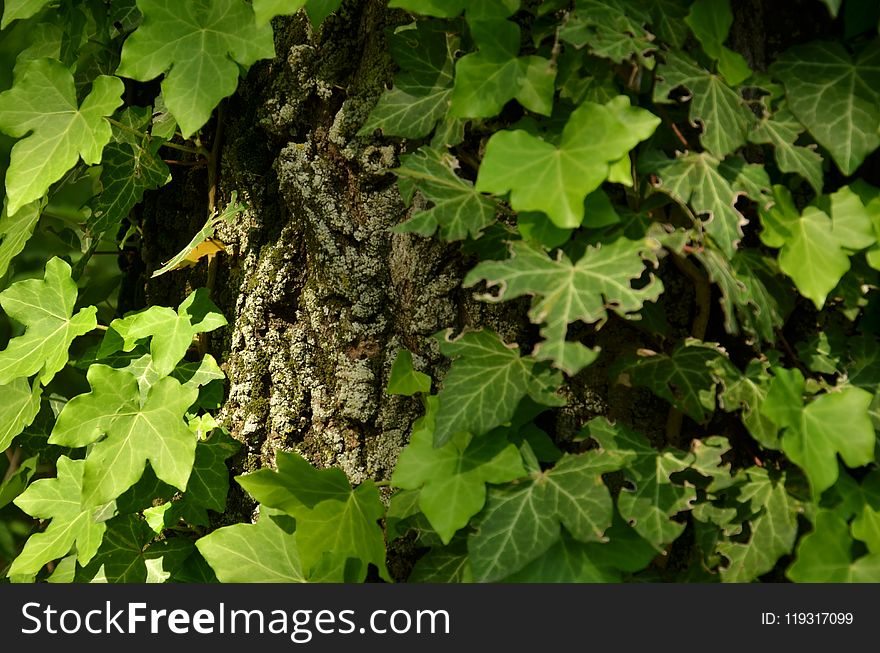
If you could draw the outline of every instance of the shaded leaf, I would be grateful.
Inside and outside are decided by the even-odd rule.
[[[595,359],[598,353],[579,343],[566,340],[569,324],[579,320],[588,324],[606,322],[609,308],[622,317],[632,318],[645,302],[656,300],[663,291],[662,281],[650,275],[648,284],[633,287],[646,271],[646,262],[656,262],[655,256],[649,242],[619,239],[589,247],[575,264],[563,253],[552,259],[541,248],[522,240],[510,243],[511,258],[504,261],[489,261],[481,263],[469,272],[464,281],[466,288],[483,279],[491,286],[497,285],[501,288],[497,296],[488,295],[481,298],[491,301],[503,301],[526,295],[534,295],[529,315],[532,323],[543,324],[541,334],[544,339],[532,354],[540,360],[551,360],[554,365],[570,374],[575,374]]]

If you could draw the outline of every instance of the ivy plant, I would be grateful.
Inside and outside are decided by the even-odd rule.
[[[223,368],[205,347],[205,335],[228,325],[207,287],[196,289],[178,304],[113,315],[101,303],[98,246],[123,251],[138,229],[130,218],[149,190],[160,194],[175,174],[171,151],[216,171],[218,152],[205,146],[219,107],[250,69],[276,57],[274,34],[302,10],[315,31],[346,7],[340,0],[55,0],[6,2],[0,22],[0,123],[4,198],[0,220],[0,302],[8,332],[0,350],[0,560],[4,578],[16,582],[385,582],[880,581],[880,477],[877,454],[880,347],[877,318],[880,259],[880,41],[875,28],[849,25],[840,2],[814,0],[821,38],[793,36],[761,61],[738,49],[730,0],[389,0],[388,52],[397,70],[359,128],[357,138],[395,148],[393,174],[409,216],[392,231],[444,242],[466,267],[460,287],[481,302],[521,302],[521,342],[486,325],[440,332],[418,344],[449,359],[444,373],[428,374],[417,346],[397,352],[385,378],[387,391],[420,410],[390,476],[352,482],[340,468],[318,468],[296,449],[274,451],[274,467],[236,475],[233,482],[259,506],[252,521],[219,526],[230,488],[229,460],[241,446],[217,415],[223,403]],[[225,249],[214,230],[250,210],[234,192],[222,198],[213,172],[203,228],[152,277],[175,274]],[[617,406],[584,410],[583,389],[591,384],[651,413],[647,420]],[[70,246],[61,257],[37,242],[60,224]],[[579,419],[575,429],[559,427],[562,411]],[[407,566],[388,564],[407,551]]]

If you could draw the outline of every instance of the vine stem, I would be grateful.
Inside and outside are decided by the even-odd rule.
[[[3,478],[2,483],[6,484],[18,470],[20,466],[21,453],[22,451],[20,447],[15,447],[14,450],[11,448],[6,449],[5,453],[9,464]]]
[[[695,314],[692,322],[691,331],[692,337],[702,341],[706,335],[711,307],[711,288],[706,277],[689,259],[671,251],[671,258],[676,267],[692,282],[695,293]],[[679,444],[683,422],[683,413],[673,405],[668,412],[665,430],[667,441],[671,444]]]
[[[224,133],[223,101],[217,108],[217,123],[213,142],[207,157],[208,189],[208,207],[209,215],[214,215],[217,210],[217,200],[219,169],[219,158],[221,143]],[[209,295],[212,294],[216,279],[218,261],[218,257],[214,256],[209,258],[207,274],[206,285]],[[207,353],[208,345],[208,333],[199,333],[198,338],[198,344],[197,348],[201,357]]]

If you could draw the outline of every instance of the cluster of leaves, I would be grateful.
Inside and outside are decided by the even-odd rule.
[[[729,0],[388,0],[401,20],[388,42],[399,71],[361,128],[361,138],[399,139],[405,151],[395,171],[403,200],[423,207],[397,230],[462,244],[476,262],[462,283],[493,303],[529,296],[537,341],[520,348],[487,329],[435,336],[451,367],[436,386],[401,349],[390,373],[388,393],[421,398],[424,409],[392,474],[387,506],[374,480],[353,487],[339,469],[317,470],[296,453],[277,452],[275,470],[258,470],[235,479],[260,505],[260,519],[210,531],[209,511],[223,511],[228,487],[226,461],[239,446],[210,415],[222,402],[223,374],[214,358],[193,346],[194,339],[227,323],[203,288],[174,308],[157,306],[113,320],[106,266],[93,253],[113,246],[143,194],[170,180],[163,151],[210,157],[199,132],[250,64],[274,56],[272,18],[304,9],[316,27],[341,5],[339,0],[61,0],[5,3],[0,48],[10,74],[0,78],[0,125],[5,196],[0,223],[0,302],[12,332],[0,354],[0,472],[0,553],[10,580],[158,582],[360,582],[371,574],[390,581],[385,551],[402,537],[424,550],[408,576],[410,582],[604,582],[630,579],[746,582],[763,577],[807,581],[880,581],[880,473],[876,468],[877,396],[880,374],[876,316],[880,244],[880,189],[871,184],[869,159],[880,145],[880,15],[857,1],[825,2],[829,26],[844,26],[842,38],[791,44],[760,71],[726,45],[733,19]],[[669,404],[652,431],[596,415],[565,439],[548,426],[583,372]],[[158,275],[185,264],[219,224],[246,209],[232,199]],[[124,84],[161,78],[147,107],[123,101]],[[596,343],[614,328],[638,334],[611,361]],[[673,315],[692,303],[692,319]]]

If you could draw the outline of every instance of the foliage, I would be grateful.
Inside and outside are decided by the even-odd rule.
[[[876,455],[880,377],[877,313],[880,261],[880,196],[876,151],[880,145],[880,44],[875,31],[848,26],[839,2],[813,0],[824,17],[814,39],[778,33],[760,62],[733,50],[734,14],[729,0],[480,0],[389,0],[388,51],[398,69],[356,136],[397,148],[396,181],[411,215],[394,231],[444,241],[469,269],[461,283],[483,301],[509,302],[525,296],[519,342],[482,324],[409,342],[384,373],[389,395],[423,407],[390,478],[351,483],[341,469],[318,469],[296,451],[275,451],[275,466],[234,477],[259,506],[256,520],[218,527],[230,485],[228,461],[240,445],[214,417],[222,402],[223,369],[206,350],[205,334],[226,327],[226,319],[210,299],[212,280],[179,303],[117,316],[100,284],[98,247],[122,250],[144,233],[133,217],[145,194],[170,182],[169,152],[216,171],[218,148],[209,148],[219,106],[250,68],[276,56],[273,33],[302,9],[316,31],[347,7],[337,0],[202,0],[8,1],[0,23],[0,149],[5,192],[0,224],[0,408],[0,563],[8,580],[66,582],[356,582],[393,579],[385,557],[402,539],[419,550],[409,582],[829,581],[880,582],[880,481]],[[226,250],[217,233],[250,209],[233,193],[221,200],[215,178],[199,230],[154,276],[170,275]],[[599,383],[623,398],[614,420],[583,408],[583,388]],[[426,348],[437,348],[450,362],[443,375],[424,372]],[[563,405],[581,430],[557,427]],[[645,406],[650,419],[632,419],[626,404]]]

